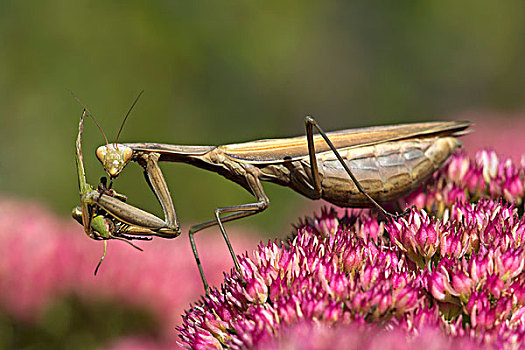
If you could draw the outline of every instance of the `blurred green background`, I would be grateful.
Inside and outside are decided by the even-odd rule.
[[[381,124],[445,118],[471,108],[510,111],[523,109],[525,99],[525,2],[521,1],[325,1],[90,1],[20,1],[2,0],[0,6],[0,193],[38,199],[66,217],[78,202],[74,157],[74,145],[81,108],[65,89],[73,90],[95,115],[112,141],[123,117],[138,92],[144,88],[145,93],[133,112],[121,136],[123,142],[147,141],[180,144],[222,144],[262,138],[294,136],[304,133],[303,117],[309,114],[315,116],[326,130]],[[188,224],[210,219],[215,207],[249,202],[253,199],[243,189],[213,174],[184,165],[165,164],[163,168],[182,222]],[[265,186],[272,203],[266,213],[244,221],[268,231],[278,230],[296,217],[309,202],[288,189],[269,184]],[[130,202],[157,213],[162,212],[145,183],[139,167],[133,164],[117,180],[116,189],[128,195]],[[104,138],[88,119],[83,140],[88,181],[96,184],[103,171],[92,153]]]

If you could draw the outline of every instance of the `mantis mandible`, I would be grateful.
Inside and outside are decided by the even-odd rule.
[[[290,188],[311,199],[323,199],[341,207],[361,207],[374,206],[386,216],[392,216],[380,204],[402,197],[421,184],[444,163],[460,144],[456,137],[467,133],[471,122],[463,121],[430,122],[352,129],[325,133],[314,119],[308,116],[305,120],[306,136],[289,138],[260,140],[249,142],[216,146],[195,146],[149,143],[107,143],[96,150],[96,155],[111,180],[116,179],[130,161],[136,161],[144,170],[145,178],[161,205],[164,215],[164,219],[125,203],[123,196],[101,185],[96,191],[89,185],[81,185],[81,208],[74,209],[73,216],[84,225],[85,230],[92,239],[104,239],[118,238],[126,240],[156,236],[167,238],[177,238],[182,232],[168,187],[159,166],[159,162],[181,162],[215,172],[238,184],[250,192],[256,200],[252,203],[216,208],[214,219],[192,226],[189,230],[189,238],[206,294],[209,287],[202,268],[194,238],[195,233],[218,224],[230,252],[236,269],[242,278],[240,267],[223,225],[223,223],[259,213],[268,207],[269,201],[260,181],[270,181]],[[77,145],[77,165],[79,169],[79,184],[86,179],[79,165],[79,145]],[[92,117],[84,106],[83,117],[86,112]]]

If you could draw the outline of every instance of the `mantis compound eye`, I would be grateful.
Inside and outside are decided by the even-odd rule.
[[[102,164],[105,170],[112,178],[118,176],[119,174],[131,159],[132,157],[132,149],[121,144],[119,145],[111,144],[109,145],[101,146],[97,149],[96,154],[97,158]]]

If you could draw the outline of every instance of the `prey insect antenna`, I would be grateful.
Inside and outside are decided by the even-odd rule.
[[[126,114],[124,119],[123,120],[116,137],[115,142],[115,146],[117,145],[120,134],[124,126],[127,119],[135,105],[138,101],[142,94],[143,94],[144,90],[142,90],[138,95],[132,104],[130,108]]]
[[[70,89],[66,89],[73,97],[83,108],[86,112],[86,114],[90,116],[90,118],[94,121],[98,128],[101,132],[106,142],[106,145],[109,145],[109,143],[106,135],[94,117],[89,110],[80,100]]]

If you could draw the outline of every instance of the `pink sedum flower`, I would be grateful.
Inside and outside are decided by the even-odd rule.
[[[301,221],[286,243],[270,242],[257,248],[250,257],[246,254],[240,257],[244,283],[234,271],[226,277],[220,289],[212,289],[208,295],[185,313],[183,326],[178,328],[182,343],[188,348],[207,346],[218,349],[276,349],[280,348],[329,349],[351,345],[357,349],[397,348],[426,349],[480,349],[519,349],[525,339],[525,278],[523,272],[525,261],[523,204],[523,166],[500,160],[493,152],[480,151],[474,161],[463,155],[454,156],[445,168],[433,177],[427,186],[408,197],[406,202],[427,210],[412,208],[407,215],[394,220],[382,221],[365,211],[351,210],[340,216],[333,210],[323,209],[319,216]]]
[[[483,197],[488,197],[496,199],[503,199],[523,208],[523,200],[525,196],[525,162],[517,165],[509,159],[500,159],[494,151],[481,150],[476,153],[474,160],[463,154],[456,154],[451,157],[444,168],[434,174],[429,184],[412,193],[402,202],[407,205],[414,205],[440,216],[444,215],[444,210],[456,202],[476,201]]]

